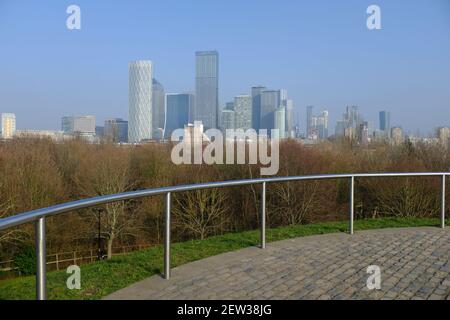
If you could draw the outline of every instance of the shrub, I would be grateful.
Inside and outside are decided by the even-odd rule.
[[[20,274],[27,275],[32,275],[36,273],[36,254],[34,248],[30,246],[26,247],[25,247],[18,252],[13,258],[13,267],[17,269]]]

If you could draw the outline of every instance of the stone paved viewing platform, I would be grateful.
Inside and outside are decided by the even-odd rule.
[[[158,275],[149,278],[109,295],[105,299],[181,299],[185,300],[206,299],[439,299],[450,299],[450,228],[442,229],[430,227],[408,228],[359,231],[352,235],[341,233],[305,237],[268,243],[265,250],[253,247],[208,258],[174,268],[169,281]],[[367,278],[371,275],[366,272],[369,265],[378,265],[381,269],[381,290],[369,290],[366,285]]]

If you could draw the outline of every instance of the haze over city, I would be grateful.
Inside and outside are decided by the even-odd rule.
[[[128,65],[130,61],[144,59],[153,61],[153,76],[164,86],[166,92],[195,92],[195,52],[201,50],[216,50],[220,53],[219,76],[219,107],[223,108],[236,95],[249,94],[252,86],[261,85],[275,89],[287,89],[299,113],[301,130],[305,131],[306,106],[313,105],[316,113],[328,109],[330,120],[330,133],[334,133],[334,126],[349,105],[357,105],[364,116],[378,127],[378,111],[389,110],[392,115],[392,125],[401,125],[406,132],[427,134],[450,122],[450,67],[448,60],[450,53],[450,6],[447,0],[438,1],[376,1],[381,8],[382,30],[368,30],[366,26],[366,9],[373,1],[319,1],[312,3],[293,1],[226,2],[198,1],[186,3],[170,1],[158,2],[136,1],[131,6],[124,3],[77,1],[82,11],[82,30],[68,30],[65,25],[69,1],[62,1],[55,5],[45,6],[40,3],[0,1],[0,111],[16,113],[18,129],[61,129],[61,116],[70,115],[94,114],[99,125],[105,118],[116,117],[128,119]]]

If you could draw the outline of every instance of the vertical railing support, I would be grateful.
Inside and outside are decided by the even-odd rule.
[[[35,224],[35,235],[36,257],[37,261],[36,270],[36,300],[46,300],[46,246],[45,223],[45,217],[43,217],[38,219]]]
[[[261,249],[265,249],[266,247],[266,182],[262,182],[261,199],[261,208],[260,225],[260,229],[261,227],[260,234],[260,245]]]
[[[169,191],[166,195],[165,206],[165,227],[164,248],[164,277],[167,281],[170,277],[170,243],[171,215],[171,194]]]
[[[445,229],[445,220],[446,198],[446,175],[442,175],[442,179],[441,184],[442,182],[441,191],[441,228],[444,229]]]
[[[354,191],[355,177],[353,176],[351,176],[350,183],[350,190],[349,209],[349,234],[351,234],[351,236],[354,232],[354,228],[353,224],[354,220]]]

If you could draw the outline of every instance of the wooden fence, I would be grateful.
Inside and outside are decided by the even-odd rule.
[[[98,260],[98,251],[93,249],[91,250],[86,250],[67,252],[63,252],[47,255],[47,270],[58,270],[66,268],[70,265],[80,265],[93,262]],[[121,255],[140,250],[150,247],[150,245],[136,245],[132,246],[113,247],[113,256]],[[16,270],[17,268],[14,267],[14,260],[8,260],[4,261],[0,261],[0,272],[7,272]]]

